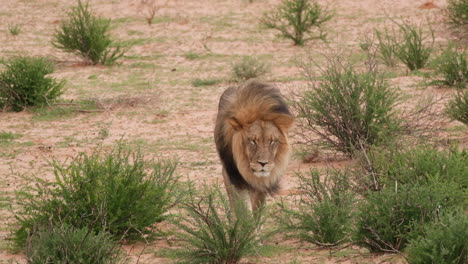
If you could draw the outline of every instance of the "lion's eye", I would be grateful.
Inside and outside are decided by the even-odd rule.
[[[277,140],[271,139],[270,141],[270,145],[273,145],[277,143]]]
[[[256,140],[250,140],[250,144],[254,145],[255,147],[257,143],[256,144]]]

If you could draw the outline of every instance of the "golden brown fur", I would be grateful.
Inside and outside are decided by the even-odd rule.
[[[279,181],[287,166],[290,148],[287,137],[287,132],[293,124],[294,120],[279,90],[270,85],[255,81],[251,81],[242,86],[228,88],[222,95],[220,100],[214,135],[218,152],[223,165],[223,173],[224,179],[232,205],[234,200],[239,199],[251,200],[254,209],[262,204],[267,193],[273,194],[279,189]]]

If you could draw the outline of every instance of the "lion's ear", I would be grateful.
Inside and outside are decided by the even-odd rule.
[[[273,121],[279,129],[285,132],[286,132],[293,126],[294,122],[294,117],[290,115],[284,114],[277,114],[273,120]]]
[[[238,119],[234,117],[229,117],[231,118],[227,118],[227,122],[235,129],[233,130],[241,130],[243,127],[242,123],[240,123]]]

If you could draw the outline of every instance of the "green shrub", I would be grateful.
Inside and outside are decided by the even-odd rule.
[[[392,67],[396,66],[397,62],[396,52],[397,48],[395,41],[394,32],[393,35],[389,33],[389,29],[385,27],[384,31],[375,30],[375,34],[378,40],[377,49],[377,51],[380,57],[383,61],[385,65]]]
[[[288,38],[294,41],[295,45],[304,45],[306,41],[316,38],[325,39],[326,35],[322,31],[321,26],[326,22],[332,18],[331,12],[319,5],[316,1],[306,0],[284,0],[281,5],[277,7],[277,9],[265,14],[262,20],[262,24],[269,28],[275,29],[280,31],[283,37]],[[315,28],[319,31],[319,36],[311,36]]]
[[[449,21],[453,23],[453,24],[460,25],[467,25],[468,23],[468,0],[449,0],[447,8]]]
[[[468,90],[465,89],[464,91],[460,91],[456,94],[452,100],[450,100],[446,108],[446,112],[449,117],[455,120],[457,120],[465,124],[466,125],[468,125]]]
[[[93,64],[104,64],[109,65],[113,64],[124,55],[126,51],[111,39],[109,33],[111,20],[93,16],[88,7],[88,3],[84,4],[79,0],[77,6],[72,8],[68,15],[68,19],[62,23],[56,33],[55,38],[52,43],[56,48],[82,56]]]
[[[54,65],[45,58],[37,57],[17,57],[4,62],[5,70],[0,75],[0,108],[10,108],[14,111],[20,111],[29,106],[42,106],[46,105],[54,100],[63,93],[63,89],[64,81],[57,82],[53,77],[46,76],[54,72]]]
[[[55,263],[67,263],[71,264],[88,263],[104,264],[127,263],[127,261],[120,249],[118,244],[113,241],[112,236],[104,232],[100,232],[96,234],[91,230],[85,227],[78,229],[64,225],[36,232],[33,236],[29,238],[27,247],[26,256],[28,263],[32,264]]]
[[[55,177],[55,182],[46,182],[37,177],[30,179],[30,184],[17,193],[17,202],[21,208],[15,214],[18,221],[18,228],[13,235],[17,246],[22,247],[26,238],[36,226],[51,225],[62,223],[78,228],[87,227],[97,233],[103,231],[110,232],[115,238],[138,238],[147,234],[155,234],[150,226],[166,219],[168,210],[174,205],[178,196],[177,185],[178,177],[173,175],[177,164],[173,162],[158,161],[150,164],[140,152],[125,151],[121,145],[116,149],[101,156],[99,152],[91,155],[81,153],[66,166],[53,162]]]
[[[432,47],[426,47],[424,41],[428,38],[423,33],[422,28],[407,24],[398,25],[402,38],[396,42],[396,55],[411,71],[420,69],[424,67],[427,63],[430,55],[432,51]],[[432,34],[432,44],[434,40],[434,36]]]
[[[8,24],[8,30],[11,35],[16,36],[20,34],[22,29],[20,25],[16,24]]]
[[[240,203],[235,206],[235,214],[231,211],[228,200],[221,192],[218,187],[199,197],[193,197],[183,206],[185,213],[174,223],[183,231],[177,235],[183,242],[182,248],[176,251],[176,256],[179,260],[179,263],[202,264],[207,263],[219,264],[224,263],[239,263],[242,258],[255,252],[260,241],[261,237],[258,231],[263,222],[262,217],[262,209],[253,215]]]
[[[396,182],[399,184],[407,184],[411,185],[418,184],[425,184],[433,176],[438,175],[441,181],[448,182],[457,182],[462,188],[468,188],[468,167],[465,165],[468,164],[468,152],[464,151],[458,151],[455,147],[448,150],[439,150],[432,146],[424,145],[411,148],[388,151],[376,150],[369,153],[373,171],[379,176],[380,184],[384,187],[387,185],[393,186]]]
[[[294,106],[298,112],[300,125],[305,131],[320,135],[321,142],[351,156],[356,149],[365,149],[373,145],[387,143],[398,130],[399,124],[395,116],[395,105],[398,100],[396,90],[390,87],[380,74],[372,70],[362,73],[357,73],[351,65],[344,65],[337,61],[332,61],[324,72],[321,81],[305,91],[298,102]]]
[[[433,221],[438,211],[449,212],[465,203],[465,191],[455,182],[445,182],[434,176],[425,184],[396,184],[393,186],[389,186],[380,191],[368,193],[364,201],[360,206],[357,221],[357,226],[354,239],[357,244],[366,248],[373,252],[398,252],[404,249],[407,245],[409,240],[422,234],[423,232],[420,227],[422,223]]]
[[[467,55],[466,50],[460,50],[456,49],[452,44],[446,49],[445,49],[436,61],[436,72],[444,77],[440,80],[436,80],[436,83],[439,83],[450,86],[454,86],[458,88],[466,88],[467,85],[468,73]]]
[[[263,76],[271,70],[268,65],[257,58],[249,56],[245,56],[238,62],[232,65],[232,70],[233,78],[238,81],[246,81],[253,78],[257,78]]]
[[[319,246],[332,247],[347,241],[352,231],[353,208],[355,203],[348,177],[347,172],[335,171],[327,171],[326,175],[321,177],[320,173],[316,170],[310,172],[306,175],[298,174],[299,181],[298,183],[300,194],[300,198],[296,200],[297,209],[288,209],[283,202],[280,206],[283,212],[278,215],[277,219],[282,227],[281,230],[290,233],[301,240],[315,244]]]
[[[424,264],[428,263],[449,264],[458,264],[467,263],[468,249],[468,218],[464,212],[461,210],[455,214],[451,213],[443,214],[440,220],[426,224],[424,228],[425,233],[417,238],[410,240],[409,244],[406,250],[407,258],[411,264]]]
[[[197,78],[192,81],[192,84],[194,87],[209,86],[215,85],[221,82],[221,80],[219,79],[201,79]]]

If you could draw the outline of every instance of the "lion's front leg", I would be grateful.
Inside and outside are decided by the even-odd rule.
[[[230,207],[231,211],[235,214],[236,205],[242,207],[246,209],[250,212],[252,212],[252,206],[251,197],[249,193],[249,190],[245,189],[239,189],[234,186],[230,181],[228,176],[224,168],[223,169],[223,173],[222,171],[224,182],[230,203]]]
[[[255,212],[261,208],[262,208],[265,203],[266,198],[266,194],[262,192],[256,191],[250,191],[250,198],[252,206],[253,212]]]

